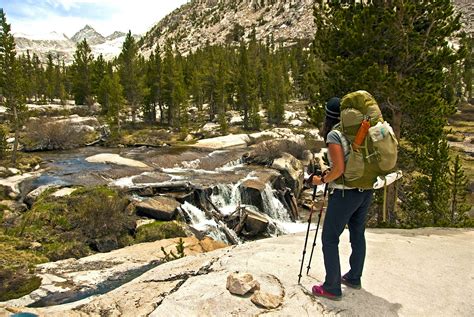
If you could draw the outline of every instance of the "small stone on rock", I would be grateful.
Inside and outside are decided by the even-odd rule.
[[[258,281],[254,280],[252,275],[248,273],[231,273],[227,278],[227,283],[226,288],[233,294],[240,295],[244,295],[249,292],[253,292],[260,289],[260,285]]]
[[[275,295],[258,290],[252,295],[251,300],[255,305],[268,309],[273,309],[278,307],[282,304],[283,300],[282,296]]]

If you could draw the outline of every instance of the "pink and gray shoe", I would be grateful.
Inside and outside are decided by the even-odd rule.
[[[333,300],[338,301],[342,299],[342,297],[341,295],[337,295],[330,293],[325,290],[324,289],[322,285],[314,285],[312,288],[312,292],[315,296],[327,298]]]

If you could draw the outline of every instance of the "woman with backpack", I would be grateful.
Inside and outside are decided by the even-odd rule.
[[[373,191],[369,189],[364,190],[347,186],[334,182],[343,176],[350,150],[350,142],[338,131],[333,129],[340,121],[340,110],[341,102],[339,98],[334,97],[328,101],[325,108],[326,114],[322,135],[328,148],[328,156],[330,169],[321,176],[312,177],[313,185],[328,184],[329,188],[328,205],[323,225],[322,240],[322,245],[326,275],[324,283],[320,285],[313,285],[312,290],[313,295],[340,301],[342,296],[341,283],[349,287],[357,289],[361,289],[361,279],[366,252],[365,231],[366,218]],[[350,271],[341,276],[338,244],[340,236],[347,224],[349,229],[352,252],[349,259]]]

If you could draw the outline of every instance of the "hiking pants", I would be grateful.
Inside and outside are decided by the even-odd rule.
[[[372,199],[373,190],[345,189],[335,189],[328,199],[328,206],[324,221],[322,236],[322,246],[326,275],[323,287],[326,291],[338,296],[342,294],[341,287],[341,272],[338,247],[339,243],[339,238],[347,223],[350,234],[350,240],[352,251],[349,261],[350,265],[350,270],[348,274],[349,281],[354,284],[360,284],[360,281],[363,269],[366,251],[365,233],[365,226],[368,209]]]

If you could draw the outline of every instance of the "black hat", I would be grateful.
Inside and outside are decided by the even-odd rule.
[[[327,103],[325,107],[326,113],[326,117],[328,117],[334,119],[340,119],[340,99],[337,97],[332,97]]]

